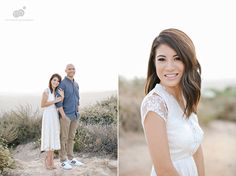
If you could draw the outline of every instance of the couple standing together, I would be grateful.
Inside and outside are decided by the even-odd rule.
[[[54,155],[54,150],[59,150],[59,155],[62,169],[72,169],[72,166],[79,166],[84,164],[79,161],[73,156],[74,138],[75,138],[76,130],[78,126],[79,112],[79,88],[78,84],[74,79],[75,72],[75,68],[73,64],[67,64],[65,71],[67,76],[62,80],[60,74],[53,74],[50,79],[48,87],[43,93],[41,103],[41,107],[45,108],[43,114],[42,122],[41,143],[41,151],[46,151],[45,164],[46,169],[54,169],[56,168],[53,161]]]

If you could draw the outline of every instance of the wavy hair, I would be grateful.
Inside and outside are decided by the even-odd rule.
[[[197,59],[194,45],[191,39],[183,32],[177,29],[170,28],[172,29],[167,29],[162,31],[154,40],[152,44],[148,65],[147,77],[145,87],[145,94],[147,94],[154,88],[156,84],[160,83],[160,80],[156,72],[155,61],[156,49],[162,44],[168,45],[170,47],[175,51],[182,61],[185,69],[182,77],[180,82],[180,86],[183,92],[183,95],[186,101],[186,106],[184,110],[184,114],[188,117],[194,112],[195,114],[197,111],[197,106],[199,102],[201,94],[201,67]]]

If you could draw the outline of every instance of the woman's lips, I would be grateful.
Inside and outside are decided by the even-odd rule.
[[[176,78],[178,75],[178,73],[173,73],[169,74],[165,74],[164,76],[168,79],[172,80]]]

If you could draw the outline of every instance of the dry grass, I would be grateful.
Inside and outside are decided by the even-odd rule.
[[[1,119],[0,124],[0,136],[5,139],[6,139],[8,145],[13,146],[24,143],[32,141],[37,139],[40,138],[41,132],[41,118],[42,116],[38,111],[32,112],[32,108],[29,104],[25,106],[20,106],[15,110],[9,111],[4,113],[0,118]]]
[[[117,126],[116,124],[104,125],[84,125],[80,124],[78,130],[78,132],[75,139],[75,143],[74,150],[79,152],[94,153],[100,155],[112,155],[112,157],[117,158]]]
[[[142,129],[140,118],[140,108],[141,102],[144,96],[144,79],[139,79],[137,78],[133,80],[128,80],[120,76],[119,81],[119,110],[120,130],[120,131],[121,136],[124,132],[129,131],[141,131]]]

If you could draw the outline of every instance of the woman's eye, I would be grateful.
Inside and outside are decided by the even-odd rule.
[[[173,59],[175,60],[181,60],[180,57],[176,57],[176,58]]]
[[[157,61],[164,61],[166,59],[162,58],[158,58]]]

